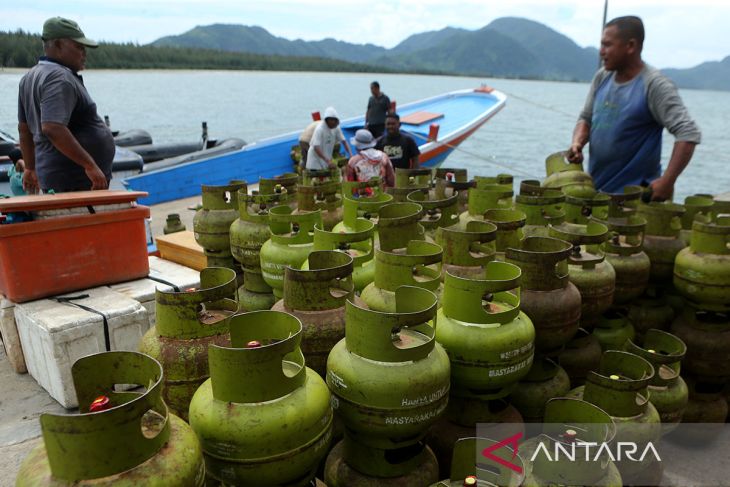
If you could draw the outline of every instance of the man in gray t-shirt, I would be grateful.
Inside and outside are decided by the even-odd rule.
[[[18,112],[20,143],[26,166],[23,178],[23,187],[30,193],[53,190],[57,192],[106,189],[112,176],[112,163],[115,151],[113,136],[97,113],[96,106],[88,93],[78,72],[84,69],[86,58],[86,47],[99,47],[96,43],[86,38],[77,23],[56,16],[45,22],[42,35],[45,56],[21,79],[19,89]]]

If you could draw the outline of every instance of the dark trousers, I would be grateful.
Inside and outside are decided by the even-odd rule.
[[[374,138],[377,138],[381,136],[384,132],[385,128],[385,124],[381,124],[368,124],[367,129],[370,131]]]

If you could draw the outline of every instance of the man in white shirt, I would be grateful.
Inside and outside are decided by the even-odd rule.
[[[348,158],[351,157],[351,150],[339,126],[339,118],[337,113],[333,107],[326,107],[324,114],[324,123],[319,124],[315,130],[311,140],[307,156],[306,169],[311,170],[323,170],[336,167],[332,160],[332,155],[336,144],[344,142]]]

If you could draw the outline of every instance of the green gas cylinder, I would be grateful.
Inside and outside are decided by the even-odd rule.
[[[515,209],[523,212],[526,217],[526,224],[524,228],[525,236],[537,236],[548,237],[548,225],[559,225],[565,221],[565,212],[563,208],[566,196],[558,189],[540,187],[539,182],[529,180],[521,182],[520,194],[515,197]]]
[[[506,191],[513,191],[513,187],[514,177],[509,174],[502,173],[495,176],[475,176],[474,180],[476,187],[480,189],[485,188],[490,188],[495,185],[499,186]]]
[[[186,230],[185,226],[182,222],[179,214],[175,213],[167,214],[165,225],[163,229],[163,233],[164,235],[181,232]]]
[[[610,211],[611,199],[610,195],[594,192],[585,194],[584,196],[566,195],[566,198],[564,207],[566,216],[565,221],[569,223],[580,224],[586,225],[591,220],[595,220],[604,221],[608,219]]]
[[[407,201],[407,195],[416,190],[421,190],[430,191],[432,184],[432,170],[428,168],[417,168],[413,169],[395,168],[395,187],[386,188],[386,191],[393,196],[395,202],[403,202]]]
[[[627,341],[635,339],[635,331],[632,324],[625,315],[613,309],[611,309],[602,315],[593,331],[593,335],[597,338],[603,351],[610,350],[623,350]]]
[[[285,190],[288,195],[287,204],[293,209],[297,209],[297,196],[296,196],[299,179],[299,174],[292,172],[290,173],[286,173],[270,178],[259,178],[259,192],[262,194],[271,194],[281,192]]]
[[[609,218],[624,218],[635,214],[645,192],[645,188],[638,185],[629,185],[624,187],[622,191],[608,194],[610,199],[609,208]]]
[[[583,171],[582,163],[570,163],[567,159],[567,155],[565,151],[550,154],[545,160],[547,177],[542,184],[546,187],[561,189],[566,195],[581,196],[595,192],[592,177],[587,173]]]
[[[559,349],[573,337],[579,328],[581,312],[581,293],[569,280],[567,260],[572,253],[573,245],[568,242],[548,237],[527,237],[516,246],[507,248],[505,253],[506,261],[519,266],[522,272],[521,291],[521,308],[531,320],[535,328],[535,346],[536,350],[546,353]]]
[[[371,309],[383,312],[395,312],[396,306],[396,290],[401,286],[405,285],[428,289],[440,297],[442,268],[441,269],[442,250],[439,245],[430,242],[414,240],[409,242],[405,248],[401,248],[393,252],[387,252],[381,249],[376,251],[375,262],[375,277],[374,282],[365,287],[361,295],[362,299]]]
[[[605,262],[605,256],[599,245],[604,242],[608,235],[608,228],[604,225],[591,220],[585,224],[564,223],[550,228],[550,236],[573,243],[573,251],[568,259],[569,269],[569,279],[580,291],[582,304],[581,317],[581,326],[592,329],[598,321],[602,313],[608,310],[612,304],[615,287],[616,274],[610,263]]]
[[[424,226],[420,223],[424,213],[424,209],[420,204],[409,202],[400,202],[386,205],[380,208],[378,222],[378,248],[385,251],[390,251],[403,248],[412,240],[428,240],[432,241],[430,237],[426,237]]]
[[[707,196],[695,195],[686,197],[683,204],[685,211],[681,218],[682,229],[680,232],[680,238],[685,246],[685,247],[690,245],[693,221],[698,214],[708,218],[713,210],[714,202],[713,197]]]
[[[327,383],[332,391],[334,408],[345,425],[344,460],[350,468],[370,477],[396,477],[412,472],[422,466],[429,455],[422,442],[429,426],[443,414],[448,400],[449,386],[449,357],[435,339],[436,296],[428,290],[403,285],[396,292],[396,311],[388,313],[365,309],[348,300],[346,307],[346,336],[330,352],[327,367]],[[324,480],[330,485],[342,485],[328,473]],[[432,481],[438,480],[435,469]]]
[[[297,188],[297,206],[298,212],[308,212],[320,210],[325,230],[330,230],[338,223],[342,221],[343,217],[342,182],[339,168],[320,171],[303,170],[302,179]]]
[[[526,441],[520,445],[520,455],[531,460],[529,464],[528,475],[523,485],[533,487],[553,485],[622,487],[623,483],[621,475],[612,459],[612,454],[604,450],[599,450],[598,445],[607,445],[613,449],[616,432],[616,427],[610,415],[599,407],[585,401],[568,398],[556,398],[548,401],[545,410],[545,422],[539,435]],[[560,450],[570,455],[574,450],[574,459],[569,461],[564,456],[558,457]],[[562,461],[555,460],[561,457]]]
[[[581,327],[576,334],[566,345],[563,350],[559,353],[557,358],[560,365],[566,372],[570,378],[572,388],[583,385],[587,376],[590,371],[598,369],[602,353],[601,346],[596,336]]]
[[[263,244],[260,251],[260,260],[263,279],[272,289],[275,296],[280,300],[283,296],[283,280],[285,267],[301,268],[313,248],[314,227],[318,224],[322,225],[320,210],[309,213],[294,214],[289,206],[277,206],[269,210],[270,239]]]
[[[489,487],[493,486],[508,487],[517,487],[521,486],[529,470],[522,458],[509,446],[505,446],[496,441],[486,438],[468,437],[459,439],[454,445],[450,468],[449,478],[433,484],[429,487]],[[502,461],[497,461],[490,457],[477,454],[486,450]]]
[[[730,356],[728,352],[730,348],[730,314],[711,311],[700,310],[691,306],[686,306],[682,313],[677,316],[672,324],[670,331],[686,344],[687,350],[683,363],[683,369],[691,373],[703,382],[722,384],[730,380]]]
[[[430,193],[417,190],[407,195],[407,201],[419,204],[423,207],[424,213],[420,223],[424,227],[426,235],[431,238],[435,238],[437,229],[443,227],[451,227],[459,223],[458,202],[458,191],[449,196],[440,197]]]
[[[468,207],[467,211],[460,214],[459,226],[463,231],[469,221],[484,221],[484,215],[487,210],[494,209],[511,209],[513,205],[512,200],[514,193],[511,189],[505,189],[504,186],[494,184],[490,185],[484,185],[481,187],[473,187],[468,189]]]
[[[271,307],[273,311],[282,311],[294,315],[302,322],[303,333],[302,351],[309,366],[323,377],[325,376],[327,356],[334,345],[344,337],[345,329],[345,303],[347,299],[359,299],[354,296],[354,288],[352,280],[353,258],[344,252],[330,251],[314,251],[309,255],[307,270],[296,269],[289,267],[285,268],[284,289],[284,298]]]
[[[382,207],[393,202],[393,196],[383,192],[380,178],[374,178],[365,182],[343,182],[343,221],[334,226],[332,231],[336,233],[357,233],[357,219],[363,219],[371,221],[375,226],[374,234],[376,249],[379,245],[378,232],[379,211]],[[366,252],[370,250],[367,246],[355,245],[358,249]]]
[[[233,270],[225,268],[206,268],[201,271],[200,276],[201,287],[193,291],[171,292],[156,290],[156,325],[149,329],[142,338],[139,345],[140,351],[152,357],[161,363],[165,371],[162,389],[163,398],[172,412],[187,421],[190,400],[200,384],[208,378],[208,345],[226,345],[229,341],[227,318],[237,311],[238,306],[234,298],[236,294],[236,274]]]
[[[624,217],[609,217],[605,223],[613,234],[602,246],[605,253],[605,260],[611,264],[615,272],[615,289],[613,299],[614,305],[626,304],[642,295],[649,284],[651,263],[649,257],[643,250],[643,243],[646,220],[638,215],[629,215]]]
[[[211,346],[209,353],[210,378],[200,386],[190,405],[190,424],[201,441],[209,483],[243,486],[308,486],[315,475],[318,464],[325,457],[331,438],[333,417],[328,389],[322,378],[306,366],[301,350],[302,326],[297,318],[286,313],[271,311],[257,311],[233,316],[230,321],[231,347]]]
[[[169,412],[162,398],[163,376],[162,366],[149,356],[134,352],[113,351],[86,356],[76,361],[71,370],[80,408],[78,414],[41,414],[40,421],[44,441],[31,451],[20,466],[15,485],[21,487],[60,486],[95,486],[102,485],[131,487],[143,485],[160,487],[203,486],[205,479],[205,468],[200,445],[194,433],[186,423]],[[138,384],[147,387],[141,392],[115,390],[114,384]]]
[[[286,203],[288,196],[286,190],[282,188],[280,192],[271,194],[263,194],[256,192],[250,195],[240,189],[238,194],[239,210],[239,218],[232,223],[230,229],[230,247],[232,256],[240,263],[244,273],[244,284],[238,289],[238,296],[241,309],[245,311],[253,311],[271,308],[275,301],[271,287],[263,279],[260,264],[260,251],[262,246],[270,237],[269,221],[268,217],[270,208],[281,205]]]
[[[536,423],[543,423],[546,405],[550,399],[565,396],[570,390],[570,379],[564,369],[554,361],[542,355],[534,360],[529,372],[518,384],[511,393],[509,397],[510,403],[518,409],[525,422]]]
[[[599,370],[590,372],[585,385],[571,391],[568,397],[579,398],[598,406],[611,416],[616,425],[616,442],[634,442],[638,450],[643,452],[648,443],[656,444],[661,434],[660,415],[650,400],[648,387],[651,383],[655,372],[650,362],[634,354],[622,351],[610,350],[603,353]],[[661,463],[652,455],[648,455],[641,461],[632,461],[627,458],[616,462],[624,482],[630,485],[657,485],[661,476]]]
[[[353,267],[352,276],[355,292],[359,294],[366,286],[374,281],[375,276],[374,247],[375,226],[372,221],[358,218],[348,227],[351,232],[326,231],[317,226],[315,228],[313,249],[317,251],[336,250],[346,253],[353,259]],[[303,269],[308,269],[308,263],[304,262]]]
[[[466,169],[462,168],[445,168],[439,167],[434,172],[434,194],[439,198],[445,198],[458,193],[457,206],[459,215],[467,210],[468,189],[476,183],[468,181],[468,174]]]
[[[489,222],[479,221],[467,222],[466,230],[462,230],[457,227],[445,228],[438,228],[436,235],[435,242],[443,248],[443,275],[448,272],[459,277],[481,279],[485,278],[485,267],[487,263],[495,259],[496,251],[494,242],[496,238],[497,226]]]
[[[680,375],[680,364],[686,352],[686,347],[683,341],[671,334],[660,330],[652,329],[646,332],[641,346],[630,340],[625,344],[625,350],[649,361],[655,369],[655,374],[648,387],[649,399],[658,411],[663,427],[663,435],[673,430],[672,426],[680,422],[688,402],[688,387]]]
[[[489,209],[484,214],[484,220],[494,224],[497,228],[495,243],[496,251],[496,260],[505,261],[505,251],[510,247],[518,247],[525,236],[523,228],[526,222],[526,215],[522,212],[518,210],[504,209]]]
[[[229,233],[231,225],[238,217],[238,190],[243,189],[246,193],[247,187],[246,182],[232,182],[228,185],[216,186],[202,185],[202,208],[197,211],[193,220],[193,225],[196,242],[203,248],[208,261],[208,266],[237,268],[231,255]]]
[[[645,218],[647,222],[644,239],[644,250],[651,260],[651,280],[658,284],[665,284],[672,281],[674,262],[679,251],[686,246],[679,237],[681,229],[681,218],[685,212],[684,206],[668,202],[641,203],[638,208],[637,213]]]
[[[730,215],[719,215],[712,221],[707,218],[697,217],[693,222],[690,246],[678,252],[674,266],[674,284],[677,289],[693,307],[725,313],[730,312],[730,247],[728,243],[730,239]]]
[[[647,331],[652,329],[669,330],[675,314],[673,309],[669,304],[665,296],[654,287],[650,287],[644,295],[632,301],[628,308],[628,318],[634,328],[639,344]]]

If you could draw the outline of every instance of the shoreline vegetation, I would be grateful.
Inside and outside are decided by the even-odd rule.
[[[479,75],[427,69],[400,69],[365,63],[355,63],[330,58],[268,55],[224,51],[198,48],[157,46],[126,43],[99,42],[99,49],[87,49],[87,69],[172,70],[232,70],[255,71],[322,72],[406,74],[463,77],[488,77],[506,79],[557,81],[568,81],[572,82],[577,80],[555,80],[534,76],[507,76],[493,75],[486,73]],[[30,68],[36,64],[43,51],[40,35],[18,30],[13,32],[0,31],[0,70]]]

